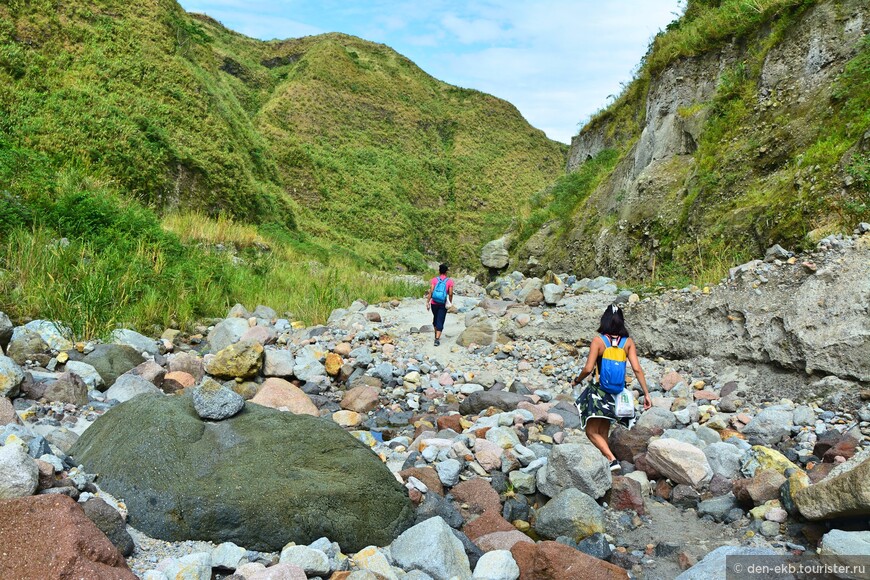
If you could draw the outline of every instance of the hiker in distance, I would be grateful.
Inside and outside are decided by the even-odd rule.
[[[574,379],[573,384],[577,385],[597,370],[598,381],[591,381],[576,400],[581,417],[581,427],[585,429],[588,438],[610,463],[610,471],[620,471],[621,467],[609,447],[608,438],[611,423],[619,423],[630,429],[635,420],[634,397],[632,390],[626,387],[626,360],[630,363],[633,372],[644,392],[643,410],[651,408],[651,401],[644,374],[638,359],[636,346],[625,326],[623,311],[615,304],[606,309],[600,320],[598,335],[592,341],[588,358],[580,375]]]
[[[439,269],[439,276],[432,278],[429,289],[426,294],[426,304],[427,310],[431,309],[433,316],[434,335],[435,335],[434,345],[439,347],[448,307],[452,304],[454,283],[452,279],[447,276],[448,267],[447,264],[440,264]]]

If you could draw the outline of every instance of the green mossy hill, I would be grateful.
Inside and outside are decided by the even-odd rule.
[[[471,263],[482,241],[509,226],[523,200],[553,180],[564,167],[565,148],[529,125],[512,105],[488,95],[440,83],[390,48],[338,33],[283,41],[261,42],[233,33],[208,17],[185,13],[174,0],[102,1],[11,0],[0,5],[0,189],[30,205],[37,196],[52,198],[59,173],[73,171],[159,212],[171,209],[195,209],[216,217],[220,212],[253,224],[271,224],[299,238],[305,236],[351,249],[376,266],[421,266],[425,256]]]
[[[807,249],[829,233],[850,233],[859,221],[870,221],[870,10],[861,0],[689,0],[685,14],[655,38],[635,78],[615,102],[592,118],[573,140],[568,163],[572,179],[559,181],[554,195],[535,198],[540,204],[526,220],[513,250],[520,264],[539,264],[536,268],[607,274],[640,283],[684,284],[717,282],[731,266],[763,254],[775,242],[793,250]],[[536,224],[565,198],[577,201],[568,218]]]
[[[101,486],[127,503],[132,525],[154,537],[170,541],[201,539],[217,543],[230,541],[260,551],[278,551],[291,541],[306,545],[324,536],[340,543],[345,551],[355,552],[369,545],[387,545],[413,522],[414,511],[406,492],[374,453],[331,421],[274,410],[248,402],[242,413],[220,422],[204,421],[195,412],[190,396],[140,395],[106,412],[82,436],[69,452],[93,473],[98,473]]]

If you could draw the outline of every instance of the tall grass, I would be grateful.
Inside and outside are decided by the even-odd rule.
[[[285,252],[261,254],[254,252],[237,256],[194,248],[172,251],[143,242],[130,246],[116,245],[98,249],[90,242],[74,238],[67,246],[59,243],[56,233],[43,227],[33,229],[17,228],[0,241],[0,309],[15,317],[44,318],[63,321],[79,339],[102,336],[120,325],[152,333],[171,326],[188,328],[202,318],[224,316],[230,306],[238,302],[252,308],[258,304],[268,305],[292,319],[310,324],[323,323],[334,309],[346,306],[356,298],[376,303],[390,298],[422,294],[423,288],[385,275],[373,275],[338,257],[325,264],[310,260],[287,261]]]

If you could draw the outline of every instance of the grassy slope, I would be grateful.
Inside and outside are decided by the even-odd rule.
[[[691,1],[684,17],[656,38],[635,79],[611,106],[597,114],[583,131],[603,128],[620,156],[631,155],[645,120],[647,90],[652,78],[675,60],[707,53],[736,38],[744,48],[744,59],[724,74],[715,98],[683,112],[684,116],[706,115],[705,127],[692,163],[673,163],[672,174],[657,177],[664,194],[655,207],[618,206],[615,214],[588,219],[598,200],[585,181],[572,195],[590,199],[590,205],[580,204],[573,219],[588,240],[621,219],[632,244],[631,256],[642,268],[652,254],[651,239],[661,244],[656,253],[657,267],[652,278],[644,278],[635,271],[618,273],[647,281],[655,279],[670,284],[716,281],[733,264],[755,257],[775,242],[797,249],[828,233],[851,230],[857,221],[870,220],[870,163],[867,151],[857,147],[870,123],[870,40],[865,40],[861,52],[821,97],[801,104],[775,94],[770,106],[758,107],[757,87],[766,53],[789,33],[814,0]],[[578,172],[600,171],[600,158],[583,165]],[[588,257],[578,256],[580,262],[589,263]],[[851,186],[843,187],[847,175]]]
[[[421,250],[436,258],[471,261],[482,241],[509,225],[512,207],[556,177],[564,161],[564,148],[528,125],[512,105],[484,94],[452,87],[436,80],[387,47],[336,33],[268,44],[237,35],[208,18],[187,15],[171,0],[92,3],[16,0],[0,8],[0,110],[3,138],[26,154],[45,154],[54,168],[74,166],[159,209],[176,206],[198,208],[214,216],[223,211],[251,223],[273,222],[354,249],[379,265],[422,265]],[[436,225],[451,223],[444,236],[432,232]]]
[[[360,296],[375,299],[416,289],[369,278],[359,268],[421,267],[425,257],[473,264],[480,244],[504,230],[526,197],[556,177],[563,165],[565,149],[528,125],[510,104],[481,93],[452,87],[433,79],[388,47],[337,34],[265,43],[238,35],[206,17],[186,14],[173,0],[101,1],[11,0],[0,5],[0,271],[0,308],[16,316],[48,316],[67,320],[82,335],[100,333],[117,323],[167,325],[220,314],[235,301],[267,303],[309,322],[321,321],[331,309]],[[212,225],[231,216],[238,228],[251,223],[271,249],[268,253],[238,242],[235,259],[206,248],[216,240],[209,234],[190,239],[176,213]],[[63,235],[71,240],[70,250],[48,246],[46,241]]]

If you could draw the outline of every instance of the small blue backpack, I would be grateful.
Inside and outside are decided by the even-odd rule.
[[[440,278],[440,276],[432,293],[432,300],[437,303],[442,304],[446,304],[448,296],[447,287],[447,282],[450,278]]]
[[[621,337],[616,345],[612,343],[608,336],[602,334],[601,337],[607,347],[602,356],[600,370],[600,375],[599,379],[602,390],[611,394],[620,394],[625,387],[626,361],[627,357],[624,348],[628,337]]]

